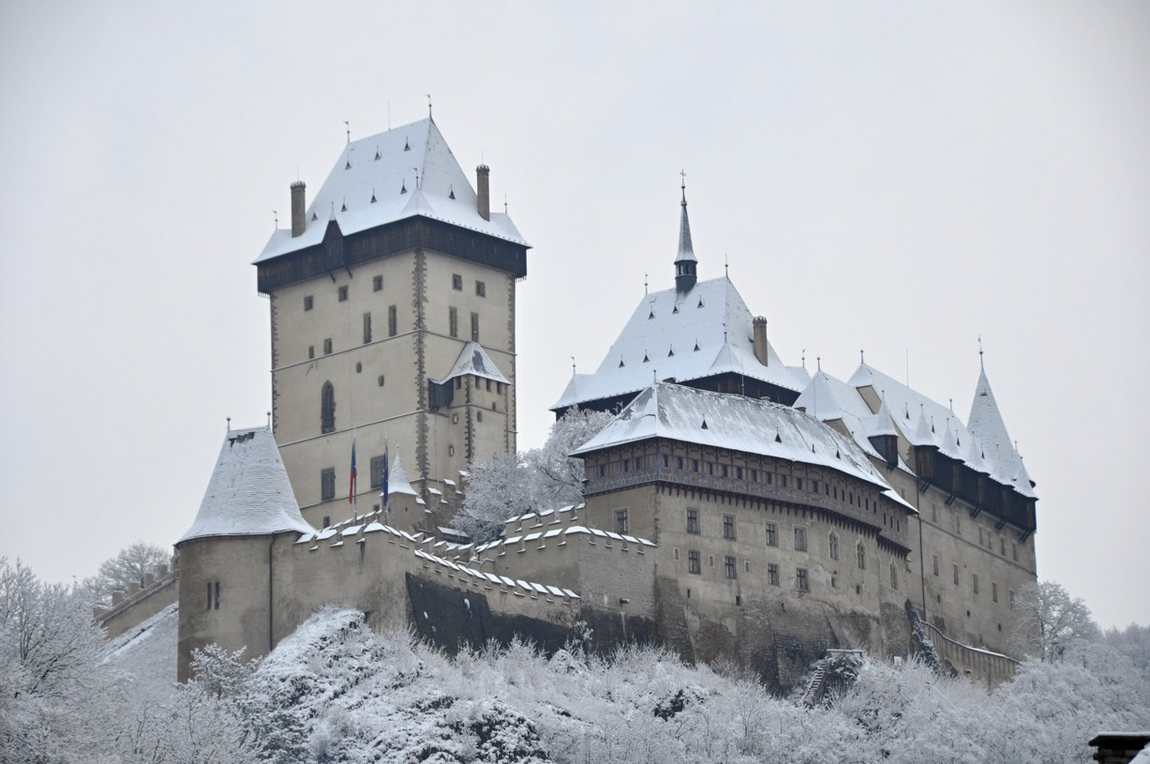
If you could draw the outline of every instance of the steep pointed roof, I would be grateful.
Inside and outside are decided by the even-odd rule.
[[[302,517],[273,435],[268,427],[228,431],[195,520],[177,543],[214,536],[270,535],[289,531],[306,533],[315,531]]]
[[[1011,481],[1019,491],[1031,496],[1031,481],[1010,437],[985,371],[984,366],[980,371],[968,421],[969,430],[984,444],[987,463],[996,477]]]
[[[405,469],[402,464],[398,452],[392,461],[388,476],[388,494],[402,494],[418,496],[411,484]]]
[[[290,229],[276,229],[255,263],[259,263],[320,243],[329,220],[335,220],[343,234],[347,235],[416,216],[430,218],[522,245],[528,245],[507,214],[491,212],[489,221],[479,216],[475,191],[434,121],[427,118],[349,143],[344,147],[327,178],[307,208],[305,232],[293,238]]]
[[[642,298],[594,374],[576,374],[570,380],[562,396],[551,408],[560,409],[593,401],[637,392],[651,385],[653,378],[683,382],[728,372],[737,373],[796,392],[804,389],[810,379],[802,368],[785,366],[772,345],[767,345],[768,364],[764,365],[754,356],[753,317],[733,283],[726,277],[697,282],[690,290],[679,291],[674,288],[650,293]]]
[[[682,188],[682,190],[679,242],[675,262],[688,261],[698,262],[694,253],[687,207],[687,201],[685,197],[685,183]]]
[[[502,373],[483,347],[477,342],[469,341],[464,346],[450,372],[442,381],[446,381],[457,377],[472,375],[477,376],[506,384],[511,384],[508,378]]]

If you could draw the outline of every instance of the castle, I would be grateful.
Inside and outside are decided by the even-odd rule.
[[[594,374],[574,374],[553,409],[558,417],[574,406],[615,412],[612,422],[573,454],[585,463],[585,502],[509,519],[499,539],[476,546],[450,527],[466,491],[469,465],[516,449],[516,282],[527,274],[527,243],[508,216],[490,210],[490,168],[479,165],[474,190],[431,117],[347,144],[310,206],[303,182],[291,185],[291,227],[275,232],[254,264],[270,309],[273,407],[270,427],[229,430],[195,521],[178,542],[179,678],[189,676],[191,650],[213,642],[262,656],[318,608],[329,603],[361,609],[372,626],[401,625],[446,648],[525,636],[550,649],[576,637],[601,650],[627,640],[662,642],[690,660],[728,659],[750,667],[779,689],[792,686],[812,662],[834,647],[905,657],[927,633],[954,666],[991,682],[1008,675],[1014,662],[1006,655],[1016,593],[1035,582],[1036,495],[982,370],[968,420],[864,362],[847,382],[783,363],[767,336],[767,319],[752,314],[729,277],[700,281],[683,188],[673,286],[644,296]]]

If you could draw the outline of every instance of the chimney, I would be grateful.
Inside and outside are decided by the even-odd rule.
[[[482,164],[477,167],[477,210],[480,216],[485,220],[490,220],[490,196],[489,181],[490,169],[486,164]]]
[[[305,194],[305,184],[301,181],[296,181],[290,185],[291,197],[291,229],[292,237],[297,237],[304,233],[306,227]]]
[[[765,317],[759,316],[753,318],[753,348],[756,359],[766,367],[768,364],[767,339],[767,321]]]

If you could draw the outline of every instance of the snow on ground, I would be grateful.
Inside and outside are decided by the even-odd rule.
[[[173,603],[140,624],[108,642],[108,653],[102,662],[126,675],[132,685],[133,694],[150,702],[163,703],[170,701],[174,693],[176,678],[176,658],[178,615],[177,605]]]

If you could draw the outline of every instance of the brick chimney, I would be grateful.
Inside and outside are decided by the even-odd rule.
[[[477,210],[479,215],[485,220],[490,220],[490,194],[489,183],[490,169],[486,164],[482,164],[477,167]]]
[[[306,227],[305,194],[305,184],[301,181],[296,181],[290,185],[291,197],[291,229],[292,237],[297,237],[303,233]]]
[[[757,316],[753,320],[753,348],[756,359],[765,366],[768,365],[767,338],[767,321],[765,317]]]

